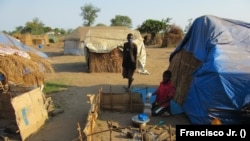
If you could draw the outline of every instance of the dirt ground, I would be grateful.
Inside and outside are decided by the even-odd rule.
[[[44,126],[36,133],[29,137],[27,141],[73,141],[78,140],[79,134],[77,128],[77,123],[83,129],[86,123],[86,118],[91,105],[87,101],[87,94],[96,94],[101,87],[104,92],[109,92],[112,87],[112,91],[117,93],[124,92],[123,86],[127,86],[127,80],[122,78],[121,73],[88,73],[84,56],[63,55],[63,43],[47,46],[46,46],[41,50],[48,55],[50,60],[51,60],[55,70],[55,74],[46,76],[46,80],[65,84],[68,87],[64,90],[47,95],[51,96],[57,107],[63,110],[64,112],[48,119]],[[151,74],[146,75],[135,73],[134,78],[133,87],[143,88],[148,87],[156,88],[161,80],[162,72],[168,67],[169,63],[168,61],[170,53],[175,49],[171,48],[160,48],[146,47],[147,57],[146,68]],[[123,113],[104,111],[99,116],[98,125],[106,121],[110,120],[122,126],[126,126],[131,124],[131,117],[137,113]],[[163,125],[170,125],[174,126],[178,124],[189,124],[189,121],[184,114],[167,117],[153,117],[148,124],[154,125],[163,120]],[[104,141],[109,140],[109,134],[104,135],[99,135],[97,140]],[[113,139],[113,141],[123,139],[119,136],[118,139]]]

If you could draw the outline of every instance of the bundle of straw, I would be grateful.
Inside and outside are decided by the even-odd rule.
[[[1,55],[0,58],[0,73],[5,76],[3,77],[5,78],[4,83],[7,84],[11,83],[25,86],[40,85],[44,83],[44,77],[45,73],[51,73],[55,72],[50,62],[45,58],[39,56],[33,53],[27,52],[30,56],[30,59],[19,56],[14,54],[12,55]]]

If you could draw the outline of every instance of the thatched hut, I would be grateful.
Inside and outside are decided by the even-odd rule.
[[[53,69],[48,59],[46,58],[47,56],[43,53],[30,47],[24,45],[14,38],[6,34],[2,33],[0,35],[0,73],[5,77],[2,81],[2,83],[9,86],[9,87],[14,86],[23,86],[27,87],[34,86],[39,86],[43,85],[44,81],[44,74],[53,72]]]
[[[35,46],[40,44],[44,45],[48,45],[49,43],[49,39],[48,35],[45,34],[41,35],[32,35],[28,33],[24,34],[20,34],[16,33],[12,35],[14,36],[12,37],[14,37],[22,43],[28,46]]]
[[[39,44],[44,45],[48,45],[49,43],[49,39],[48,35],[44,34],[42,35],[31,35],[32,40],[32,44],[35,45],[41,45]]]
[[[175,25],[171,25],[170,28],[170,30],[169,31],[165,31],[163,39],[162,44],[161,46],[163,47],[174,46],[174,47],[178,45],[183,38],[183,34],[181,28]]]
[[[32,38],[31,34],[27,33],[23,34],[14,33],[16,34],[13,34],[13,38],[14,37],[17,39],[22,43],[28,46],[32,46],[33,45]]]
[[[38,130],[45,122],[48,117],[48,113],[45,104],[46,99],[42,91],[43,85],[44,85],[45,73],[53,73],[54,71],[50,63],[47,59],[45,54],[29,47],[24,45],[15,38],[3,33],[0,33],[0,104],[0,119],[8,120],[12,122],[16,120],[18,128],[16,129],[20,132],[22,140],[24,140],[30,135]]]

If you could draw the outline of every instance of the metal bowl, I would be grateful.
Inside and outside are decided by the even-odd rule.
[[[146,124],[151,120],[149,118],[146,120],[145,121],[139,120],[138,115],[136,115],[132,117],[132,121],[134,126],[137,127],[141,128],[146,126]]]

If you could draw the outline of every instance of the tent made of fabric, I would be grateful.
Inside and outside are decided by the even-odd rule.
[[[146,61],[146,50],[144,44],[143,39],[139,31],[137,30],[126,29],[114,28],[101,28],[97,29],[90,29],[87,33],[85,37],[84,45],[85,49],[85,54],[86,60],[92,61],[87,57],[89,57],[88,53],[100,53],[98,54],[105,53],[110,53],[113,49],[117,48],[123,51],[123,46],[126,41],[127,43],[127,36],[130,32],[131,33],[133,34],[134,38],[133,42],[137,45],[138,49],[138,69],[140,72],[144,72],[148,70],[145,69]],[[121,68],[121,65],[117,66]],[[91,62],[86,62],[89,63]]]
[[[182,103],[183,109],[193,124],[210,124],[214,118],[218,118],[224,124],[234,124],[243,123],[250,120],[250,116],[245,116],[243,110],[250,102],[250,52],[250,24],[242,21],[222,18],[210,15],[206,15],[200,17],[195,20],[183,40],[176,49],[170,56],[170,64],[169,68],[173,73],[173,81],[175,84],[177,89],[175,98],[178,103]],[[185,97],[181,99],[181,101],[179,97]]]
[[[129,29],[125,26],[113,26],[109,27],[103,26],[87,27],[79,26],[67,36],[65,37],[64,42],[64,54],[77,55],[84,55],[84,49],[83,51],[84,45],[84,43],[85,37],[87,33],[90,29],[98,29],[107,28],[112,29],[110,28],[119,29]]]

